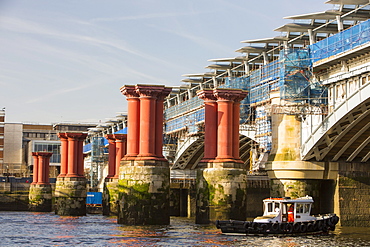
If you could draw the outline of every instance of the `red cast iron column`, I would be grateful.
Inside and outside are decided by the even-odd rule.
[[[121,93],[127,97],[128,105],[128,123],[127,146],[127,151],[126,158],[135,157],[139,154],[139,144],[140,138],[139,140],[140,131],[139,127],[140,123],[140,103],[139,96],[136,91],[135,86],[130,86],[124,85],[126,86],[121,87]]]
[[[37,152],[32,152],[33,160],[33,182],[30,184],[37,184],[38,182],[38,175],[39,165],[38,156]]]
[[[234,161],[233,159],[232,142],[232,123],[233,117],[232,119],[233,109],[233,101],[234,95],[230,91],[232,90],[226,89],[215,89],[214,94],[217,99],[218,109],[218,119],[217,142],[217,146],[218,144],[216,160],[230,161]]]
[[[49,185],[49,170],[50,158],[52,155],[52,153],[48,152],[37,152],[39,159],[39,167],[38,180],[37,184]]]
[[[126,147],[127,135],[125,134],[114,134],[113,137],[115,138],[116,142],[116,148],[115,165],[115,169],[114,178],[119,178],[119,173],[120,163],[121,159],[125,156],[126,152]]]
[[[77,146],[78,144],[77,151],[77,163],[78,167],[77,169],[77,173],[79,177],[84,177],[84,161],[83,146],[83,142],[87,135],[88,134],[82,134],[82,132],[78,139]]]
[[[106,178],[113,178],[115,174],[116,158],[116,144],[115,139],[113,136],[113,134],[109,134],[104,137],[108,140],[109,145],[108,152],[109,152],[108,159],[108,174]]]
[[[164,117],[163,110],[164,104],[163,106],[164,99],[172,90],[172,88],[166,88],[163,88],[162,92],[158,95],[156,105],[156,119],[155,146],[155,155],[159,158],[164,158],[163,153],[163,123]]]
[[[139,155],[137,156],[144,157],[149,157],[153,158],[156,157],[155,140],[156,134],[155,136],[156,129],[155,124],[156,126],[156,99],[161,92],[164,86],[146,85],[136,85],[136,90],[140,97],[140,136]]]
[[[83,173],[83,151],[82,149],[83,145],[82,141],[86,138],[87,134],[81,133],[65,133],[68,138],[68,171],[66,177],[81,177]]]
[[[202,90],[197,92],[198,97],[204,101],[205,107],[205,123],[204,146],[204,156],[201,162],[209,162],[212,160],[214,160],[217,154],[217,104],[216,99],[213,93],[213,90]]]
[[[61,142],[61,151],[60,149],[61,154],[61,158],[60,163],[61,161],[60,170],[60,175],[59,173],[58,177],[65,177],[68,171],[68,139],[65,134],[66,133],[58,133],[58,137],[60,138]]]

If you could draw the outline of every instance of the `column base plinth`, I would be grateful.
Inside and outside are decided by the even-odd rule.
[[[246,194],[247,184],[247,175],[245,169],[237,168],[227,168],[218,166],[220,167],[202,168],[197,170],[197,179],[196,188],[197,192],[196,205],[196,224],[207,224],[219,220],[226,220],[230,219],[241,220],[246,220],[246,212],[247,198]]]
[[[87,181],[85,177],[65,177],[63,178],[57,178],[55,193],[55,200],[56,206],[55,211],[57,215],[64,216],[82,216],[86,215],[86,196],[87,190],[86,192]]]
[[[50,184],[32,184],[30,185],[29,196],[29,210],[35,212],[51,212],[52,210],[52,189]]]
[[[121,198],[119,202],[119,206],[118,223],[128,225],[166,225],[170,223],[169,202],[170,176],[170,169],[167,161],[149,160],[143,160],[127,161],[121,160],[120,173],[118,182],[119,198]]]

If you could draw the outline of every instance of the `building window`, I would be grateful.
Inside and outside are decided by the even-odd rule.
[[[52,152],[53,154],[50,159],[50,163],[60,163],[60,143],[42,142],[34,142],[33,148],[33,152]]]

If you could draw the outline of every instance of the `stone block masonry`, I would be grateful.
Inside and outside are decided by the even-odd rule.
[[[86,215],[86,196],[87,192],[86,188],[87,184],[87,180],[84,176],[83,167],[83,141],[87,135],[86,133],[69,132],[67,133],[59,133],[58,135],[62,142],[61,147],[61,173],[57,178],[55,192],[55,213],[62,216],[81,216]]]

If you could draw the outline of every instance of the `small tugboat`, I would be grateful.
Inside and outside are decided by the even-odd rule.
[[[224,233],[255,235],[277,234],[315,234],[326,233],[330,230],[334,231],[339,218],[336,214],[329,214],[314,216],[310,216],[311,209],[313,202],[313,198],[309,196],[299,197],[301,198],[292,199],[288,197],[280,198],[268,198],[263,200],[264,206],[264,212],[263,216],[258,217],[251,221],[225,220],[226,221],[218,220],[216,222],[216,227],[220,229]]]

